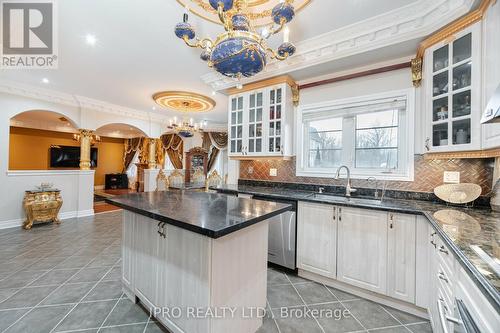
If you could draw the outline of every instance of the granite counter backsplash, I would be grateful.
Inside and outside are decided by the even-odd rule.
[[[423,155],[414,155],[414,181],[387,181],[387,188],[391,190],[426,193],[432,193],[434,188],[443,184],[443,171],[460,171],[460,182],[465,183],[474,183],[482,186],[482,195],[485,195],[491,191],[493,175],[493,168],[491,164],[491,160],[485,159],[459,159],[437,160],[426,160]],[[296,176],[296,160],[293,158],[289,160],[271,159],[245,160],[240,162],[239,179],[244,180],[254,180],[259,181],[304,184],[331,185],[334,186],[345,185],[345,179],[335,180],[333,176],[328,178],[308,177],[302,177]],[[372,188],[374,184],[366,181],[365,179],[352,179],[353,188]],[[276,168],[278,171],[277,177],[269,176],[269,168]]]

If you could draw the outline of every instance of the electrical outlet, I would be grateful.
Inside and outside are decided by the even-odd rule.
[[[444,171],[443,182],[446,183],[460,183],[460,172],[458,172]]]
[[[253,174],[254,168],[251,166],[249,166],[247,170],[248,174]]]
[[[271,176],[276,177],[277,175],[277,169],[275,168],[271,168],[269,173],[270,175]]]

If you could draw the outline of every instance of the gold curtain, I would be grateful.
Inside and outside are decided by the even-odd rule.
[[[156,141],[156,162],[160,169],[162,169],[164,165],[165,159],[165,152],[162,144],[161,139],[155,139]]]
[[[137,151],[141,145],[143,140],[143,138],[139,137],[138,138],[134,138],[125,140],[124,143],[125,146],[124,151],[123,164],[123,168],[122,172],[126,171],[130,165]]]
[[[228,137],[226,132],[203,132],[203,142],[202,147],[209,152],[208,162],[207,166],[209,171],[211,171],[214,165],[218,155],[221,149],[224,149],[227,145],[228,141]]]
[[[209,156],[207,165],[208,171],[211,171],[214,165],[220,150],[217,147],[213,146],[212,146],[210,151],[209,152]]]
[[[163,134],[160,138],[162,144],[162,148],[165,150],[173,165],[177,169],[183,169],[183,141],[181,137],[176,134]]]
[[[226,148],[228,144],[228,133],[226,132],[209,132],[210,140],[211,138],[211,143],[220,150]]]

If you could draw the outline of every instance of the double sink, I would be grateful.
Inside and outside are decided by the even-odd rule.
[[[381,205],[383,200],[370,198],[352,197],[342,196],[330,194],[312,193],[306,197],[322,201],[330,202],[335,203],[348,203],[366,205]]]

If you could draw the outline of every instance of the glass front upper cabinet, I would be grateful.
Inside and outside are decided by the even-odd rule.
[[[270,153],[282,151],[282,139],[281,135],[282,123],[282,110],[283,106],[282,99],[282,88],[275,89],[271,89],[269,92],[270,95],[269,104],[269,144],[268,148]]]
[[[429,50],[424,61],[427,67],[426,74],[429,99],[428,109],[431,113],[429,126],[431,134],[427,137],[426,145],[427,151],[448,151],[472,149],[480,140],[479,130],[473,126],[478,122],[477,115],[480,103],[477,92],[479,83],[477,75],[480,71],[479,57],[474,54],[475,48],[480,49],[473,44],[479,41],[477,28],[473,27],[461,33],[446,44],[441,44]]]
[[[230,109],[230,153],[242,153],[243,145],[243,108],[244,110],[243,101],[243,96],[239,96],[231,98]]]
[[[263,92],[256,92],[249,95],[249,110],[248,133],[248,154],[259,154],[263,152]]]

